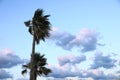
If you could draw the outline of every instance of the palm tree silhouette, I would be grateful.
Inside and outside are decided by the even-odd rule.
[[[51,70],[45,67],[45,66],[47,63],[47,59],[43,57],[46,55],[42,55],[39,53],[35,53],[34,56],[35,60],[34,61],[34,68],[35,74],[34,72],[35,79],[33,80],[36,80],[37,76],[37,75],[41,76],[45,76],[43,75],[47,76],[50,72],[51,74]],[[21,66],[25,69],[21,72],[23,75],[27,73],[28,69],[32,69],[31,68],[30,64],[31,65],[30,61],[28,64]]]
[[[40,39],[41,40],[45,41],[45,38],[48,37],[49,37],[50,33],[49,34],[50,28],[50,23],[48,17],[51,15],[44,15],[43,12],[44,12],[43,9],[37,9],[35,12],[33,17],[32,20],[27,20],[29,21],[24,22],[26,26],[27,27],[28,27],[29,34],[30,33],[33,37],[32,50],[31,59],[29,64],[30,68],[29,66],[30,72],[30,80],[36,80],[36,71],[37,71],[35,67],[37,67],[36,64],[35,60],[36,61],[35,55],[37,55],[39,54],[35,54],[35,44],[39,44],[40,43]],[[44,67],[45,68],[41,70],[43,70],[48,69]],[[47,71],[50,72],[52,71]],[[25,70],[26,72],[26,69]]]

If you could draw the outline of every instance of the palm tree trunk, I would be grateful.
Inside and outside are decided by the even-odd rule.
[[[36,80],[35,71],[34,66],[35,68],[34,64],[34,60],[35,48],[35,35],[33,35],[33,39],[32,48],[31,60],[30,69],[31,67],[30,72],[30,80]]]

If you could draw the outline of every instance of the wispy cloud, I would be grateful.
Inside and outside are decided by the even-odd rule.
[[[98,44],[100,46],[98,42],[99,33],[94,30],[93,30],[86,28],[81,29],[79,34],[77,35],[73,35],[67,32],[59,32],[57,28],[56,30],[55,27],[52,32],[51,30],[51,35],[50,39],[54,40],[56,44],[57,45],[61,47],[66,50],[70,50],[74,47],[78,47],[81,51],[81,52],[85,52],[95,50]]]

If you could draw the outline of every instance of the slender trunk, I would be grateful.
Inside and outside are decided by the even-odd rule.
[[[34,66],[35,68],[34,64],[34,60],[35,48],[35,39],[33,34],[33,38],[32,49],[31,57],[31,61],[30,68],[31,66],[30,73],[30,80],[36,80],[35,71]]]

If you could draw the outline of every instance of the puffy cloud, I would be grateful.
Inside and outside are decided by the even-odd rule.
[[[0,55],[0,68],[10,68],[19,64],[23,63],[24,61],[20,59],[20,57],[14,54],[13,53],[10,49],[3,49],[5,50],[1,50],[0,53],[1,57]]]
[[[72,64],[76,64],[81,63],[81,62],[86,60],[86,56],[85,55],[77,56],[76,56],[69,54],[70,55],[62,56],[58,57],[58,61],[60,65],[61,66],[62,66],[68,63]]]
[[[10,68],[19,64],[23,63],[25,61],[21,59],[20,58],[20,57],[14,54],[12,50],[10,49],[4,49],[0,51],[0,80],[4,80],[8,78],[12,78],[12,75],[8,73],[10,72],[6,72],[5,70],[2,69],[6,68]]]
[[[95,55],[93,63],[91,66],[91,69],[96,69],[100,67],[102,67],[108,69],[116,66],[115,65],[116,60],[111,58],[111,56],[110,55],[104,56],[103,56],[102,52],[97,52]]]
[[[72,70],[72,68],[71,64],[66,64],[62,66],[59,65],[55,67],[53,66],[48,66],[52,69],[52,73],[49,74],[50,77],[60,78],[71,77],[73,77],[77,75],[73,73],[75,72],[70,71]]]
[[[74,39],[75,39],[75,36],[69,33],[65,32],[57,32],[59,31],[55,28],[53,28],[51,32],[50,40],[51,39],[56,41],[56,45],[61,47],[66,50],[70,50],[73,46],[70,42]]]
[[[71,42],[74,44],[78,44],[82,46],[82,52],[84,52],[94,50],[96,49],[96,47],[98,39],[98,33],[94,30],[92,30],[85,28],[81,30],[79,35],[75,36],[77,37]]]
[[[103,56],[101,52],[97,52],[95,55],[94,64],[91,65],[91,68],[90,68],[86,70],[81,70],[78,64],[77,66],[76,64],[81,63],[81,62],[86,60],[86,56],[83,55],[79,56],[75,56],[70,54],[65,56],[62,56],[58,57],[58,62],[60,63],[56,66],[49,65],[48,67],[52,70],[52,73],[49,74],[48,77],[53,77],[53,80],[58,80],[58,79],[62,80],[66,80],[68,77],[72,77],[73,78],[78,77],[79,79],[77,80],[81,79],[89,79],[91,78],[93,80],[113,80],[117,78],[115,75],[106,73],[105,75],[104,71],[102,71],[96,68],[103,67],[107,69],[111,68],[116,65],[113,63],[117,61],[113,59],[112,60],[111,56],[107,55],[109,56]],[[93,67],[96,65],[98,65],[97,67]],[[101,63],[96,63],[99,62]],[[74,79],[76,80],[78,79]]]
[[[81,29],[80,33],[77,35],[76,36],[66,32],[60,32],[55,28],[54,27],[52,32],[51,30],[51,35],[50,39],[52,39],[56,41],[56,45],[60,46],[61,47],[66,50],[70,50],[74,47],[76,46],[77,47],[83,52],[95,50],[98,44],[100,47],[100,44],[98,42],[98,38],[99,34],[94,30],[88,29],[87,28]]]
[[[0,69],[0,80],[3,79],[12,78],[12,75],[11,75],[7,72],[4,70]]]
[[[82,55],[80,56],[76,56],[69,54],[70,55],[62,56],[58,57],[58,62],[60,63],[56,66],[50,66],[52,65],[47,66],[51,69],[52,69],[52,73],[49,74],[50,77],[54,77],[56,79],[54,80],[60,79],[61,80],[62,77],[62,79],[63,80],[63,78],[70,77],[75,77],[79,74],[79,70],[76,65],[76,64],[81,63],[81,62],[86,60],[86,56]]]

